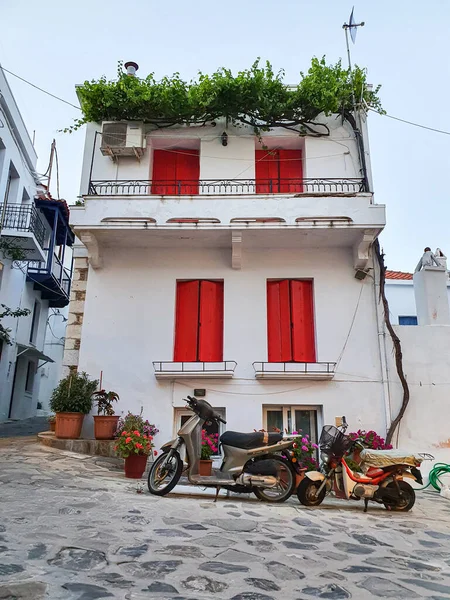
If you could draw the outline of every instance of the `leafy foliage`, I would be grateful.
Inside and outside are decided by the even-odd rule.
[[[348,433],[348,437],[353,440],[357,441],[365,448],[379,450],[392,449],[392,445],[386,443],[385,439],[378,435],[375,431],[371,430],[367,432],[364,430],[359,430],[356,432]]]
[[[148,436],[142,433],[138,430],[131,431],[124,430],[116,441],[114,448],[118,455],[124,458],[126,458],[132,454],[143,454],[148,455],[151,451],[153,447],[152,436]]]
[[[115,436],[118,437],[122,435],[123,431],[131,431],[138,430],[141,434],[154,437],[158,432],[159,434],[159,430],[154,424],[150,424],[148,420],[144,420],[142,416],[142,408],[139,415],[135,415],[130,412],[129,411],[125,417],[119,419]]]
[[[367,86],[365,69],[355,66],[352,71],[343,68],[340,59],[335,65],[327,65],[324,58],[313,58],[308,73],[300,73],[301,79],[297,86],[288,86],[284,81],[285,72],[281,70],[275,73],[269,61],[262,67],[258,58],[250,68],[239,72],[235,76],[229,69],[221,68],[211,75],[199,73],[198,78],[187,83],[178,73],[157,82],[153,73],[142,79],[125,75],[119,62],[117,80],[108,80],[103,76],[99,80],[85,81],[77,90],[84,117],[75,121],[74,125],[64,131],[73,131],[88,122],[131,120],[147,122],[161,128],[184,124],[204,125],[222,117],[236,125],[252,125],[256,134],[274,127],[291,128],[301,134],[327,135],[327,125],[315,124],[314,120],[322,112],[328,115],[353,110],[353,94],[359,103],[365,102],[378,111],[383,111],[378,95],[379,87],[371,91]]]
[[[9,345],[12,345],[12,343],[10,335],[12,330],[10,328],[6,328],[1,322],[2,318],[9,317],[17,318],[29,315],[31,311],[28,309],[19,309],[13,310],[4,304],[0,304],[1,309],[0,316],[0,342],[3,342]]]
[[[311,441],[308,434],[304,435],[300,433],[295,439],[293,444],[293,448],[291,452],[292,460],[296,468],[305,469],[309,471],[318,469],[318,463],[315,457],[318,447],[319,446]],[[292,432],[295,434],[298,432]]]
[[[117,402],[119,400],[119,396],[116,392],[112,391],[107,391],[103,389],[94,393],[94,402],[97,406],[97,415],[112,416],[115,414],[113,407],[113,402]]]
[[[17,240],[13,239],[0,238],[0,251],[5,259],[8,259],[14,261],[23,261],[26,257],[26,250],[21,246]]]
[[[92,410],[93,400],[93,395],[98,385],[99,380],[90,380],[87,372],[75,372],[62,379],[54,390],[50,402],[50,407],[53,412],[77,412],[87,414]]]

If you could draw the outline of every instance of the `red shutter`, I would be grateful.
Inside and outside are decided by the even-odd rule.
[[[178,149],[175,151],[177,159],[176,175],[177,187],[176,194],[187,195],[194,195],[199,193],[199,175],[200,171],[199,160],[199,150],[186,150]]]
[[[174,195],[176,192],[175,184],[176,180],[177,154],[166,150],[161,150],[155,149],[153,152],[152,188],[152,194],[167,195]]]
[[[256,194],[267,193],[278,193],[279,189],[278,150],[255,150],[255,168],[256,190]]]
[[[200,281],[200,311],[199,346],[198,359],[203,362],[219,362],[223,360],[223,290],[224,292],[223,282],[205,281]]]
[[[290,280],[291,294],[291,308],[292,330],[292,359],[296,362],[316,362],[314,322],[313,295],[313,285],[312,281],[308,281]]]
[[[289,290],[289,280],[284,280],[280,281],[267,281],[267,303],[268,325],[268,358],[269,362],[287,362],[292,360],[291,339],[291,320]]]
[[[301,150],[279,150],[280,192],[289,193],[299,193],[303,191],[302,176],[302,155]]]
[[[199,280],[195,281],[177,282],[176,309],[175,339],[174,356],[174,361],[181,362],[195,362],[197,358],[198,330],[199,314]]]

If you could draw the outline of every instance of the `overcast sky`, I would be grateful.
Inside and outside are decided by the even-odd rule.
[[[195,77],[198,70],[210,73],[222,65],[237,70],[250,66],[257,56],[271,61],[275,69],[285,68],[287,83],[297,83],[300,71],[307,69],[312,56],[326,56],[329,63],[346,57],[343,23],[348,20],[353,3],[334,0],[228,0],[222,3],[200,0],[183,1],[127,0],[61,2],[57,0],[2,0],[1,5],[0,40],[0,61],[4,67],[51,92],[77,105],[74,84],[103,75],[115,77],[118,60],[134,60],[140,65],[139,76],[146,76],[151,70],[159,77],[178,71],[186,80]],[[367,1],[355,0],[355,17],[367,23],[358,33],[356,45],[351,48],[353,61],[368,68],[370,82],[382,84],[381,99],[388,114],[450,132],[450,111],[448,105],[450,86],[450,2],[446,0],[388,0]],[[386,204],[388,225],[382,236],[388,267],[397,270],[412,270],[425,246],[440,247],[450,255],[450,205],[448,192],[450,173],[450,136],[417,128],[371,113],[369,122],[370,142],[376,202]],[[79,111],[47,96],[6,74],[30,133],[35,131],[40,173],[46,171],[51,141],[56,138],[60,165],[61,195],[72,204],[78,196],[84,131],[69,135],[57,132],[79,115]]]

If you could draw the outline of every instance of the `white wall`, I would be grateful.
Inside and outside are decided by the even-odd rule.
[[[49,405],[50,398],[61,377],[62,363],[64,351],[64,344],[67,321],[64,321],[63,317],[67,320],[69,306],[59,309],[50,309],[48,315],[46,326],[46,332],[44,344],[44,353],[49,357],[53,359],[54,363],[48,363],[38,370],[38,374],[40,381],[39,394],[38,399],[42,406],[42,414],[50,414],[51,412]]]
[[[90,267],[83,323],[79,368],[97,379],[103,370],[103,385],[118,392],[121,398],[119,411],[144,409],[144,414],[161,429],[160,443],[172,435],[173,408],[185,406],[182,399],[196,387],[207,388],[207,400],[217,407],[226,407],[228,429],[249,430],[262,427],[262,405],[312,405],[323,408],[324,421],[334,424],[334,417],[345,413],[352,428],[373,428],[380,432],[385,430],[383,395],[375,318],[373,283],[370,277],[361,282],[354,278],[351,249],[301,250],[268,249],[246,252],[245,269],[231,270],[228,250],[212,249],[183,251],[171,249],[129,249],[119,252],[104,249],[104,268],[96,271]],[[318,361],[338,361],[346,343],[334,382],[300,381],[255,381],[253,361],[267,361],[266,279],[279,277],[314,278],[317,351]],[[225,293],[224,359],[238,361],[235,377],[232,381],[203,380],[156,381],[151,361],[173,360],[175,297],[176,279],[223,277]],[[349,337],[353,316],[356,320]]]
[[[388,300],[392,324],[399,324],[399,316],[417,316],[413,282],[412,280],[392,280],[386,279],[386,296]],[[450,282],[447,285],[447,293],[450,303]]]

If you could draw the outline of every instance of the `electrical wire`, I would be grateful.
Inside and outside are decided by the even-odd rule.
[[[6,72],[20,80],[26,83],[36,89],[64,103],[69,105],[74,108],[81,111],[81,108],[45,90],[23,78],[12,72],[1,65],[0,66],[1,70]]]
[[[375,113],[389,118],[395,120],[420,128],[431,131],[439,133],[446,135],[450,135],[450,132],[443,130],[426,126],[413,122],[385,113],[382,113],[370,107],[368,107],[371,111]]]
[[[57,151],[56,147],[56,143],[55,141],[54,147],[56,163],[56,172],[57,192],[57,197],[59,200],[60,196],[59,175],[59,164]]]

